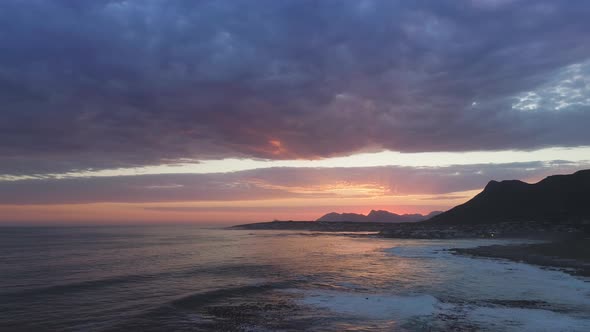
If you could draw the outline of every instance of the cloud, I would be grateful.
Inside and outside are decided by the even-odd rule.
[[[286,1],[157,1],[123,0],[82,2],[61,0],[27,2],[8,0],[0,2],[0,117],[0,174],[50,173],[89,168],[99,169],[171,163],[180,158],[199,159],[246,157],[277,159],[318,158],[384,149],[406,152],[529,149],[551,146],[578,146],[590,143],[588,91],[590,44],[585,42],[590,31],[590,5],[585,2],[523,1]]]
[[[483,164],[440,167],[398,167],[394,166],[347,168],[276,168],[260,169],[230,173],[196,174],[170,174],[85,178],[23,180],[0,182],[0,204],[66,204],[111,202],[120,203],[174,202],[193,201],[209,202],[214,201],[251,201],[296,198],[300,199],[333,198],[367,198],[384,196],[431,195],[430,200],[438,198],[450,199],[452,193],[483,188],[489,180],[517,179],[536,181],[547,175],[558,173],[570,173],[583,168],[588,168],[590,164],[580,164],[559,161],[554,162],[534,162],[503,164]]]

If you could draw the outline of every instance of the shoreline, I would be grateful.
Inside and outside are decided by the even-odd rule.
[[[435,224],[422,222],[404,223],[344,222],[284,221],[265,222],[233,226],[228,229],[255,230],[292,230],[326,232],[376,232],[377,237],[386,238],[411,239],[514,239],[525,239],[544,240],[544,243],[481,246],[473,248],[452,248],[448,250],[454,254],[482,258],[505,259],[516,262],[520,262],[543,267],[558,269],[575,276],[590,277],[590,224],[586,222],[567,222],[557,223],[529,221],[525,222],[510,222],[470,225]]]
[[[454,248],[448,250],[454,254],[482,258],[505,259],[510,261],[524,263],[549,268],[558,269],[572,275],[590,278],[590,237],[578,238],[562,239],[550,242],[527,244],[501,245],[480,246],[473,248]]]
[[[389,223],[381,222],[329,222],[307,221],[274,221],[230,226],[226,229],[241,230],[290,230],[332,232],[377,232],[380,237],[389,238],[430,239],[490,238],[524,238],[550,240],[577,237],[582,237],[590,233],[590,221],[576,222],[522,221],[511,221],[483,224],[439,224],[428,222]]]

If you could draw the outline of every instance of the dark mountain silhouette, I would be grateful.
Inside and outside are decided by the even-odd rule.
[[[323,222],[338,222],[342,221],[357,222],[362,222],[366,221],[367,216],[363,215],[364,214],[348,213],[341,213],[331,212],[317,219],[316,221]]]
[[[333,212],[325,215],[316,220],[319,222],[389,222],[393,223],[414,222],[425,220],[437,214],[442,213],[439,211],[434,211],[425,216],[420,214],[405,214],[401,215],[383,210],[371,210],[369,214],[367,215],[352,213],[342,213],[342,214]]]
[[[590,170],[584,170],[568,175],[558,175],[550,176],[535,184],[529,184],[518,180],[496,181],[490,181],[483,191],[467,202],[429,219],[425,222],[456,224],[479,224],[501,222],[540,221],[565,222],[584,220],[590,220]]]

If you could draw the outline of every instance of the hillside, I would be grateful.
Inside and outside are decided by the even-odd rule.
[[[518,180],[496,181],[490,181],[486,186],[483,191],[467,202],[429,219],[425,223],[466,224],[478,224],[502,222],[547,221],[558,222],[590,220],[590,170],[583,170],[569,175],[558,175],[550,176],[535,184],[529,184]]]

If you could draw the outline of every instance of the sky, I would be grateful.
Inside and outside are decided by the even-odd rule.
[[[94,0],[3,0],[0,6],[0,224],[77,224],[186,222],[224,224],[278,219],[313,220],[330,211],[366,213],[375,208],[400,213],[423,213],[446,209],[470,199],[491,180],[518,179],[532,183],[552,174],[567,174],[590,166],[590,5],[587,1],[479,0],[388,1],[374,0]]]

